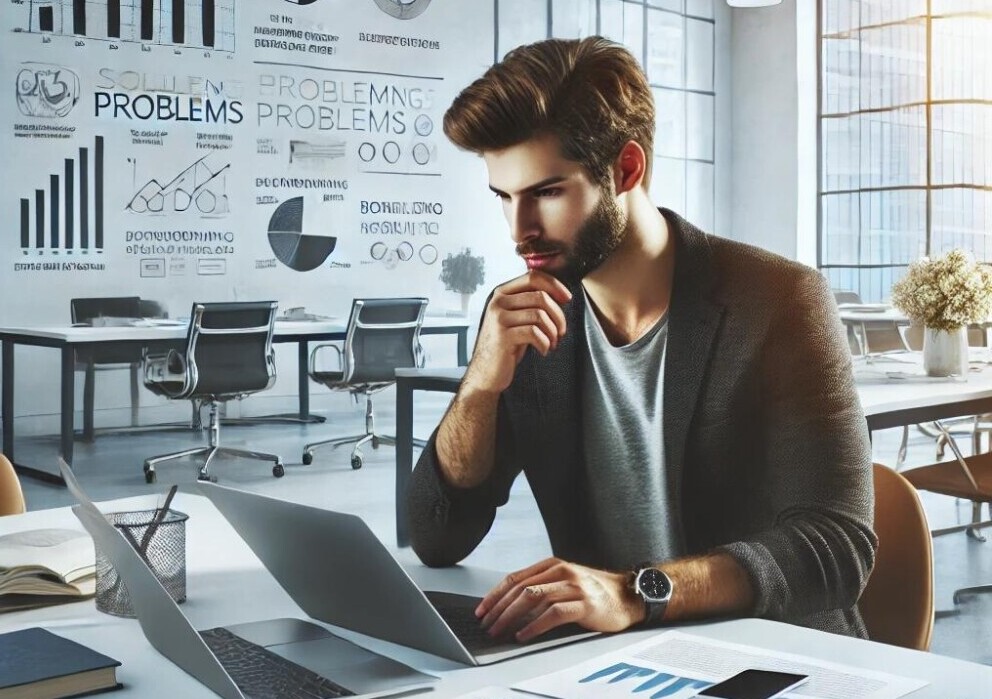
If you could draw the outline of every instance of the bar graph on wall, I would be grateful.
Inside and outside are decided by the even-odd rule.
[[[96,135],[92,146],[80,147],[73,157],[64,159],[62,169],[49,175],[47,184],[20,198],[20,246],[23,254],[41,253],[104,252],[104,138]]]
[[[27,0],[28,10],[26,26],[18,27],[16,31],[100,40],[133,42],[232,52],[235,48],[235,0]]]

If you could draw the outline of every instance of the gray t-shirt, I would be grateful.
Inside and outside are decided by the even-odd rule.
[[[667,313],[646,333],[629,345],[618,347],[610,345],[587,295],[584,322],[588,349],[584,361],[582,396],[583,436],[590,504],[601,565],[607,569],[628,570],[642,562],[667,560],[679,555],[668,499],[663,442],[663,372],[668,333]]]

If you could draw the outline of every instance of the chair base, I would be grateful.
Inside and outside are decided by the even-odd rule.
[[[217,446],[205,446],[159,456],[144,460],[144,470],[146,483],[155,483],[156,477],[155,466],[160,463],[190,456],[207,455],[198,471],[197,480],[216,482],[216,477],[209,474],[208,467],[211,460],[218,454],[243,457],[275,462],[272,470],[274,477],[282,477],[285,472],[280,456],[261,452]]]
[[[984,593],[988,593],[992,592],[992,584],[985,584],[959,589],[954,592],[953,602],[958,605],[962,600],[962,598],[967,596]]]
[[[378,449],[380,444],[395,446],[396,442],[395,436],[381,435],[374,433],[365,433],[363,434],[320,441],[308,444],[304,447],[302,459],[304,465],[312,465],[314,449],[325,446],[336,448],[345,444],[354,443],[351,456],[351,467],[356,470],[361,468],[363,464],[363,454],[360,448],[366,444],[371,443],[373,449]]]

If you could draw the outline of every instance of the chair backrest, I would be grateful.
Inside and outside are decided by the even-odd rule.
[[[424,298],[374,298],[376,299],[354,299],[348,326],[343,354],[343,380],[348,383],[373,383],[395,381],[395,369],[422,366],[422,349],[420,343],[420,331],[428,300]]]
[[[182,397],[201,396],[222,399],[256,392],[270,388],[276,377],[272,340],[277,304],[274,300],[258,302],[193,303],[185,355],[189,388]]]
[[[26,511],[26,505],[18,477],[11,462],[4,455],[0,454],[0,516],[15,514],[20,514]]]
[[[98,317],[133,318],[140,318],[140,298],[136,296],[129,297],[106,297],[74,298],[70,300],[71,323],[87,323]]]
[[[863,301],[857,292],[849,290],[834,290],[833,293],[836,304],[849,303],[855,303],[859,304]]]
[[[89,323],[95,319],[103,317],[120,318],[140,318],[140,297],[108,297],[74,298],[70,300],[71,323]],[[125,364],[138,362],[141,358],[141,347],[125,345],[121,346],[103,345],[93,348],[82,347],[76,351],[77,360],[97,364]]]
[[[882,464],[874,464],[875,512],[874,528],[879,542],[874,567],[858,604],[871,640],[924,651],[929,649],[934,619],[933,567],[932,542],[928,524],[915,488],[900,474]]]
[[[873,353],[897,351],[902,351],[910,349],[896,321],[876,321],[864,326],[865,341],[868,352]]]
[[[168,313],[163,304],[156,300],[139,298],[139,318],[156,318],[161,319],[168,318]]]

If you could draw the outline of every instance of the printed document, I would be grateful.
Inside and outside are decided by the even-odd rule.
[[[809,657],[716,640],[677,631],[668,631],[622,649],[579,664],[570,668],[513,685],[515,689],[558,699],[690,699],[703,689],[749,668],[807,674],[811,680],[784,696],[791,699],[897,699],[926,686],[927,682],[820,660]],[[500,694],[492,694],[493,699],[504,699]]]

